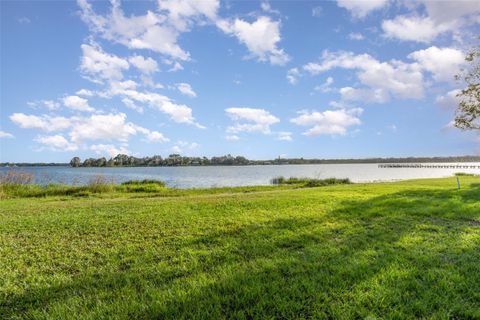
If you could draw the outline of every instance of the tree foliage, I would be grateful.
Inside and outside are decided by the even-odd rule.
[[[455,77],[458,80],[463,80],[466,84],[468,86],[457,95],[460,99],[456,112],[455,125],[458,128],[465,130],[480,130],[480,46],[476,46],[468,53],[465,59],[468,64],[468,67]]]
[[[120,154],[108,160],[104,157],[96,159],[94,158],[86,158],[83,162],[77,157],[73,158],[70,164],[73,167],[136,167],[159,166],[226,166],[257,165],[277,165],[300,164],[317,164],[350,163],[393,163],[428,162],[475,162],[480,161],[480,156],[435,157],[431,157],[385,158],[351,159],[315,159],[293,158],[278,158],[270,160],[252,160],[242,156],[237,156],[227,155],[208,158],[206,157],[194,157],[182,156],[179,154],[172,154],[164,158],[158,155],[147,157],[136,157],[123,154]]]

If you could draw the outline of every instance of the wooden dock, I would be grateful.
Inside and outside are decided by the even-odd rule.
[[[424,168],[447,169],[480,169],[480,165],[466,164],[456,164],[446,163],[442,164],[414,163],[387,163],[385,164],[378,164],[379,169],[380,168]]]

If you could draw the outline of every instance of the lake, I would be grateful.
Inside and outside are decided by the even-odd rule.
[[[70,184],[86,184],[97,175],[102,175],[114,183],[119,183],[131,180],[154,179],[164,181],[169,187],[188,188],[258,185],[269,185],[272,178],[277,176],[292,177],[325,178],[333,177],[338,178],[348,178],[354,182],[390,181],[421,178],[432,178],[452,176],[455,172],[462,172],[480,174],[480,170],[476,169],[413,168],[379,168],[377,164],[317,164],[313,165],[272,165],[250,166],[210,166],[176,167],[144,167],[98,168],[46,167],[23,167],[14,169],[33,173],[35,177],[35,183],[44,184],[52,182]],[[480,165],[480,163],[460,163],[467,165]],[[0,173],[11,169],[9,168],[0,168]]]

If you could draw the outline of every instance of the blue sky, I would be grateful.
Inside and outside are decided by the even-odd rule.
[[[464,65],[464,56],[480,32],[480,5],[475,1],[280,1],[123,1],[107,2],[80,0],[76,2],[48,1],[1,1],[1,38],[0,161],[67,161],[73,157],[108,157],[121,153],[143,156],[171,154],[216,156],[228,153],[258,159],[279,157],[352,158],[399,156],[440,156],[474,154],[480,153],[480,141],[477,134],[452,128],[457,92],[463,86],[452,78]]]

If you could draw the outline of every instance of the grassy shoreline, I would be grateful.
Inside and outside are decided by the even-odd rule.
[[[118,319],[285,318],[389,318],[472,319],[480,316],[480,177],[461,176],[462,189],[456,190],[456,178],[430,179],[383,183],[334,185],[315,188],[301,188],[289,185],[261,187],[171,190],[169,195],[155,192],[99,193],[87,197],[59,196],[1,199],[0,204],[0,319],[87,319],[110,318]]]

